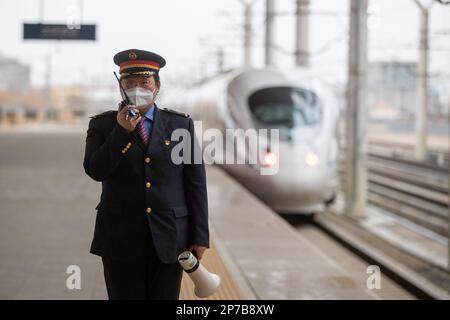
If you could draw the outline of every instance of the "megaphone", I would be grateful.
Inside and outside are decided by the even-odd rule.
[[[217,275],[209,272],[200,262],[190,251],[185,251],[178,255],[178,260],[180,264],[185,271],[190,277],[193,282],[195,287],[194,292],[196,296],[202,298],[207,297],[211,295],[216,291],[220,284],[221,278]]]

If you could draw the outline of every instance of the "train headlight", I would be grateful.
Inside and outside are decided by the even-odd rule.
[[[319,158],[318,157],[314,152],[308,152],[305,157],[305,162],[308,166],[312,167],[317,166],[319,162]]]
[[[269,166],[271,166],[275,165],[277,161],[277,157],[275,153],[268,151],[264,156],[264,163]]]

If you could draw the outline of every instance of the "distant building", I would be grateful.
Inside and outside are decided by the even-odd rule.
[[[367,79],[367,101],[369,109],[369,116],[373,118],[385,119],[396,118],[411,118],[414,116],[417,104],[417,64],[413,62],[375,62],[370,64]]]
[[[0,90],[5,91],[11,91],[18,92],[22,93],[27,92],[31,89],[30,80],[30,67],[21,63],[17,60],[12,58],[8,58],[0,55]]]
[[[414,119],[419,101],[418,96],[418,65],[414,62],[405,62],[385,61],[383,62],[375,62],[370,64],[367,79],[368,90],[367,100],[369,111],[369,116],[373,119]],[[446,114],[446,110],[440,101],[439,93],[436,89],[435,84],[430,78],[429,83],[427,112],[430,118],[439,118]]]

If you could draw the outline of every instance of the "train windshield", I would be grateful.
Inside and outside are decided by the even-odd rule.
[[[291,128],[298,126],[311,126],[316,125],[320,122],[322,113],[321,103],[316,94],[310,91],[298,88],[290,87],[273,87],[255,91],[249,98],[249,103],[250,109],[256,119],[263,124],[271,126],[275,126]]]

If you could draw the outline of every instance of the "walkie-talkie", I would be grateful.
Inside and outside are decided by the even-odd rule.
[[[127,95],[124,89],[123,88],[121,83],[116,73],[117,72],[113,72],[119,84],[120,89],[123,94],[124,98],[124,100],[120,103],[121,107],[122,108],[126,106],[131,104],[130,100]],[[134,118],[137,114],[137,112],[132,109],[128,109],[128,116],[132,118]]]

